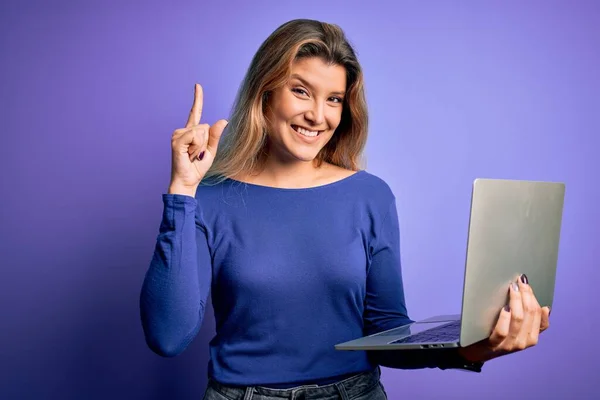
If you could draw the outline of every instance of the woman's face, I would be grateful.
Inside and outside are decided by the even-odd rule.
[[[339,65],[327,65],[319,58],[304,58],[295,62],[292,68],[290,80],[282,87],[275,90],[270,94],[266,116],[268,121],[269,157],[276,157],[282,162],[297,161],[312,161],[331,138],[334,132],[340,123],[346,87],[346,72],[344,67]]]

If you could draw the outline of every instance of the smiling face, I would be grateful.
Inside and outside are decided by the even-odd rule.
[[[285,85],[272,91],[265,114],[269,122],[268,127],[269,157],[274,157],[280,162],[311,162],[332,137],[341,120],[346,84],[346,71],[344,67],[339,65],[328,65],[319,58],[305,58],[297,61],[293,64],[290,79]]]

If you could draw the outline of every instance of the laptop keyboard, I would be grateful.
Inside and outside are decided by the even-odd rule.
[[[444,325],[439,326],[404,338],[393,341],[389,344],[404,343],[431,343],[454,342],[459,339],[461,321],[457,320]]]

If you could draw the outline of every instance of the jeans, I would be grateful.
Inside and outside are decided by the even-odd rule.
[[[380,380],[380,370],[378,366],[375,370],[359,374],[338,382],[322,386],[314,385],[306,385],[285,389],[274,389],[258,386],[234,387],[221,384],[210,378],[203,400],[282,400],[286,399],[293,400],[387,400],[387,396]]]

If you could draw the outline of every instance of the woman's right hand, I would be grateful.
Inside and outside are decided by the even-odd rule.
[[[200,85],[196,83],[194,102],[185,128],[178,129],[174,131],[171,142],[172,152],[172,162],[171,179],[168,194],[182,194],[194,197],[197,187],[212,164],[215,158],[220,138],[228,122],[221,119],[212,126],[205,124],[200,124],[203,104],[203,91]]]

